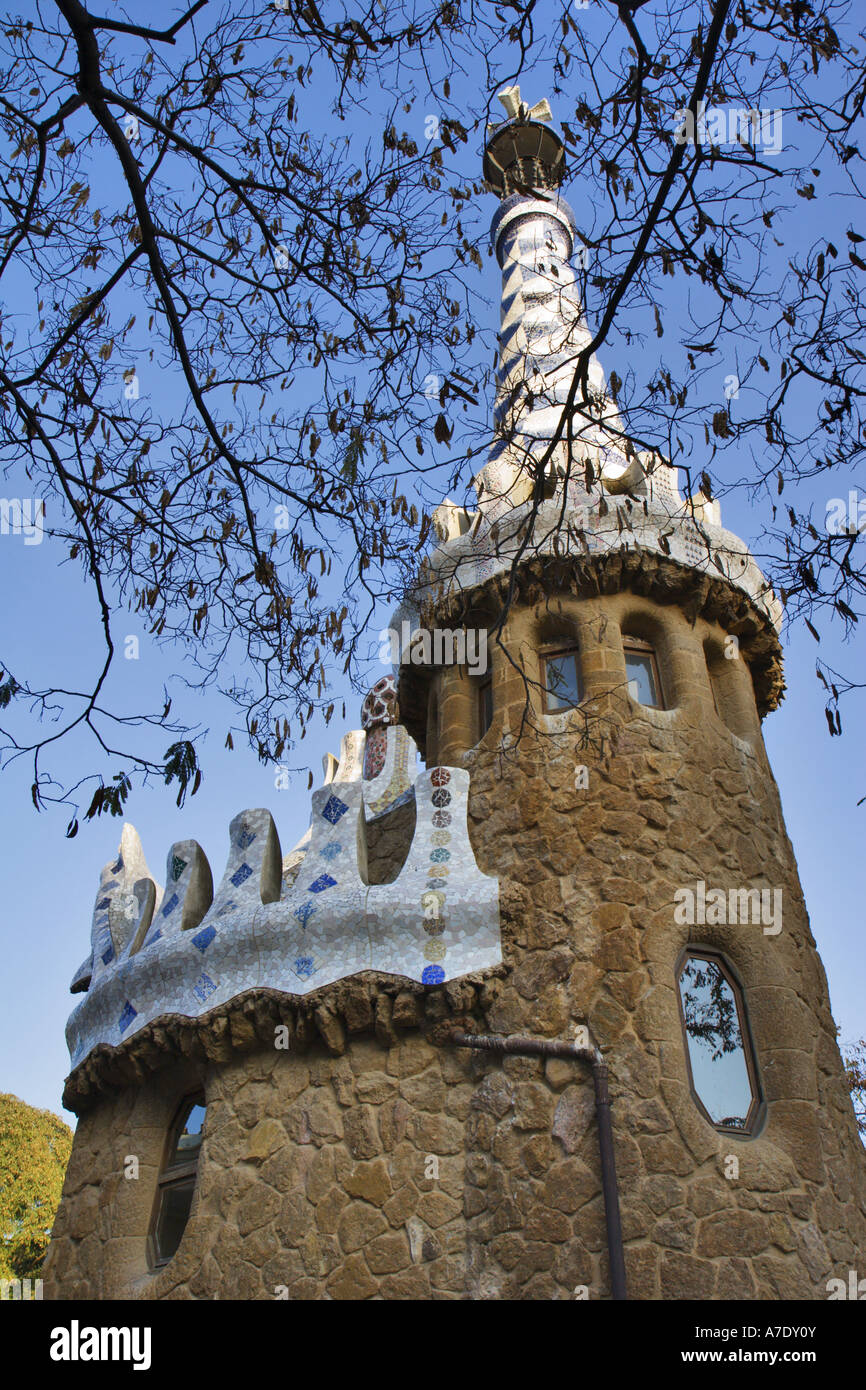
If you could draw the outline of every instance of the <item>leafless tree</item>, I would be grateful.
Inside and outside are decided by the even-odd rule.
[[[550,90],[564,131],[587,263],[583,289],[594,340],[578,357],[558,437],[590,408],[589,358],[603,347],[628,445],[664,454],[711,494],[738,487],[769,496],[764,562],[790,608],[815,630],[827,615],[851,629],[863,599],[863,538],[814,516],[816,479],[845,496],[863,462],[863,238],[854,225],[866,59],[855,10],[834,0],[593,1],[591,23],[573,3],[539,14],[533,0],[496,6],[392,0],[166,5],[164,29],[96,13],[75,0],[39,0],[35,17],[5,22],[0,97],[0,454],[8,491],[46,498],[46,528],[91,585],[106,652],[91,688],[41,685],[3,666],[4,758],[32,757],[34,802],[78,803],[84,783],[95,781],[87,815],[121,811],[136,775],[177,779],[180,799],[201,780],[194,728],[170,707],[134,714],[112,704],[117,615],[131,605],[156,637],[193,659],[194,681],[227,689],[261,758],[283,757],[317,710],[334,713],[328,678],[336,667],[357,676],[362,628],[378,602],[404,589],[429,538],[431,503],[468,480],[467,460],[482,449],[490,341],[476,331],[483,206],[475,196],[478,147],[499,86],[519,79]],[[72,786],[56,781],[47,759],[53,745],[84,727],[96,739],[95,762]],[[822,176],[838,196],[826,199],[825,235],[804,246],[795,209],[821,196]],[[728,141],[700,135],[706,108],[757,113]],[[854,682],[825,666],[831,732],[840,729],[838,700]],[[649,381],[623,365],[629,344],[657,353]],[[761,121],[778,111],[784,139],[775,150]],[[172,744],[156,757],[146,725],[170,731]],[[556,438],[535,465],[538,503]]]

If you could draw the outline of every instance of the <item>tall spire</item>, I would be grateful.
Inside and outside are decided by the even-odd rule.
[[[484,465],[474,478],[479,508],[473,513],[447,498],[432,517],[440,544],[427,561],[415,596],[399,614],[407,619],[424,596],[468,592],[526,558],[572,555],[582,563],[589,556],[631,552],[635,564],[648,552],[715,580],[717,575],[746,595],[777,629],[782,617],[778,603],[744,543],[722,527],[719,504],[700,493],[688,499],[679,494],[679,469],[656,451],[636,450],[595,354],[589,356],[586,391],[575,392],[568,420],[555,442],[580,356],[591,345],[575,263],[582,252],[575,215],[559,191],[566,172],[563,139],[550,127],[551,111],[545,100],[528,107],[516,86],[499,93],[508,119],[489,126],[483,165],[488,188],[500,199],[491,225],[491,239],[502,274],[501,317],[492,439]],[[528,552],[526,521],[535,502],[540,504]],[[541,458],[546,458],[540,499],[538,471]]]
[[[502,273],[501,325],[494,411],[495,438],[486,464],[475,480],[482,509],[499,513],[528,499],[534,483],[533,463],[550,446],[571,386],[578,354],[591,342],[573,261],[577,220],[558,190],[566,174],[563,139],[548,125],[553,117],[546,99],[527,108],[516,85],[498,93],[509,119],[489,128],[484,157],[485,180],[501,200],[491,225],[491,239]],[[548,492],[554,489],[556,476],[567,473],[581,481],[586,477],[585,459],[626,476],[628,467],[600,420],[616,424],[616,407],[607,393],[602,369],[594,354],[588,370],[593,412],[574,417],[570,471],[567,441],[560,441],[548,466]]]

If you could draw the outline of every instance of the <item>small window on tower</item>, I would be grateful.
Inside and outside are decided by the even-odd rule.
[[[628,690],[631,697],[639,704],[659,708],[664,707],[655,651],[649,643],[632,637],[626,637],[623,642]]]
[[[544,705],[546,713],[555,713],[577,707],[583,698],[579,664],[579,654],[577,646],[546,653],[542,658],[542,682],[544,693]]]
[[[187,1097],[178,1111],[169,1136],[166,1159],[158,1179],[157,1199],[151,1233],[151,1261],[154,1267],[161,1267],[169,1262],[179,1247],[190,1213],[194,1193],[206,1111],[203,1094]]]
[[[717,638],[710,638],[703,644],[711,693],[715,712],[732,734],[748,739],[753,730],[749,715],[754,709],[754,686],[751,680],[743,682],[743,659],[739,656],[738,647],[731,647]]]
[[[720,1131],[748,1134],[753,1131],[760,1103],[760,1096],[742,994],[728,967],[721,957],[704,952],[686,955],[679,972],[678,987],[689,1077],[694,1098],[710,1123]]]
[[[493,699],[492,678],[488,675],[480,684],[478,688],[478,715],[479,739],[483,737],[490,727],[493,720]]]
[[[428,696],[426,735],[426,764],[427,768],[436,766],[438,761],[439,731],[439,710],[438,699],[435,691],[431,689]]]

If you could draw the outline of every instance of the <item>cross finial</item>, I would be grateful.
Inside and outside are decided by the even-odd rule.
[[[504,108],[509,119],[528,119],[543,122],[548,122],[552,120],[552,113],[547,98],[543,99],[528,109],[521,100],[519,84],[501,89],[497,95]]]
[[[497,95],[508,117],[504,122],[488,125],[484,157],[484,174],[487,184],[503,198],[526,188],[549,189],[556,188],[562,183],[565,171],[563,141],[551,127],[552,113],[546,98],[529,107],[522,101],[519,85],[501,88]]]

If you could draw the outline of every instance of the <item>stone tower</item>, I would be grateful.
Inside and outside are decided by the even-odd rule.
[[[533,1299],[624,1296],[645,1299],[826,1299],[832,1278],[846,1280],[866,1242],[866,1164],[843,1074],[823,969],[813,939],[759,722],[782,698],[778,606],[744,544],[723,528],[716,502],[680,496],[677,469],[631,447],[596,359],[588,366],[589,403],[558,436],[576,354],[592,340],[582,313],[575,217],[558,192],[565,166],[546,102],[527,112],[514,88],[502,94],[509,120],[489,132],[484,175],[500,199],[491,234],[504,281],[494,443],[478,476],[475,513],[446,500],[435,516],[439,542],[395,619],[396,669],[376,684],[313,800],[308,835],[285,857],[268,810],[244,811],[231,823],[229,860],[215,892],[209,862],[192,839],[171,846],[160,889],[129,826],[96,894],[90,953],[71,985],[84,996],[67,1025],[72,1064],[63,1102],[81,1116],[44,1274],[47,1298]],[[603,1145],[610,1130],[602,1065],[609,1070],[614,1163]]]

